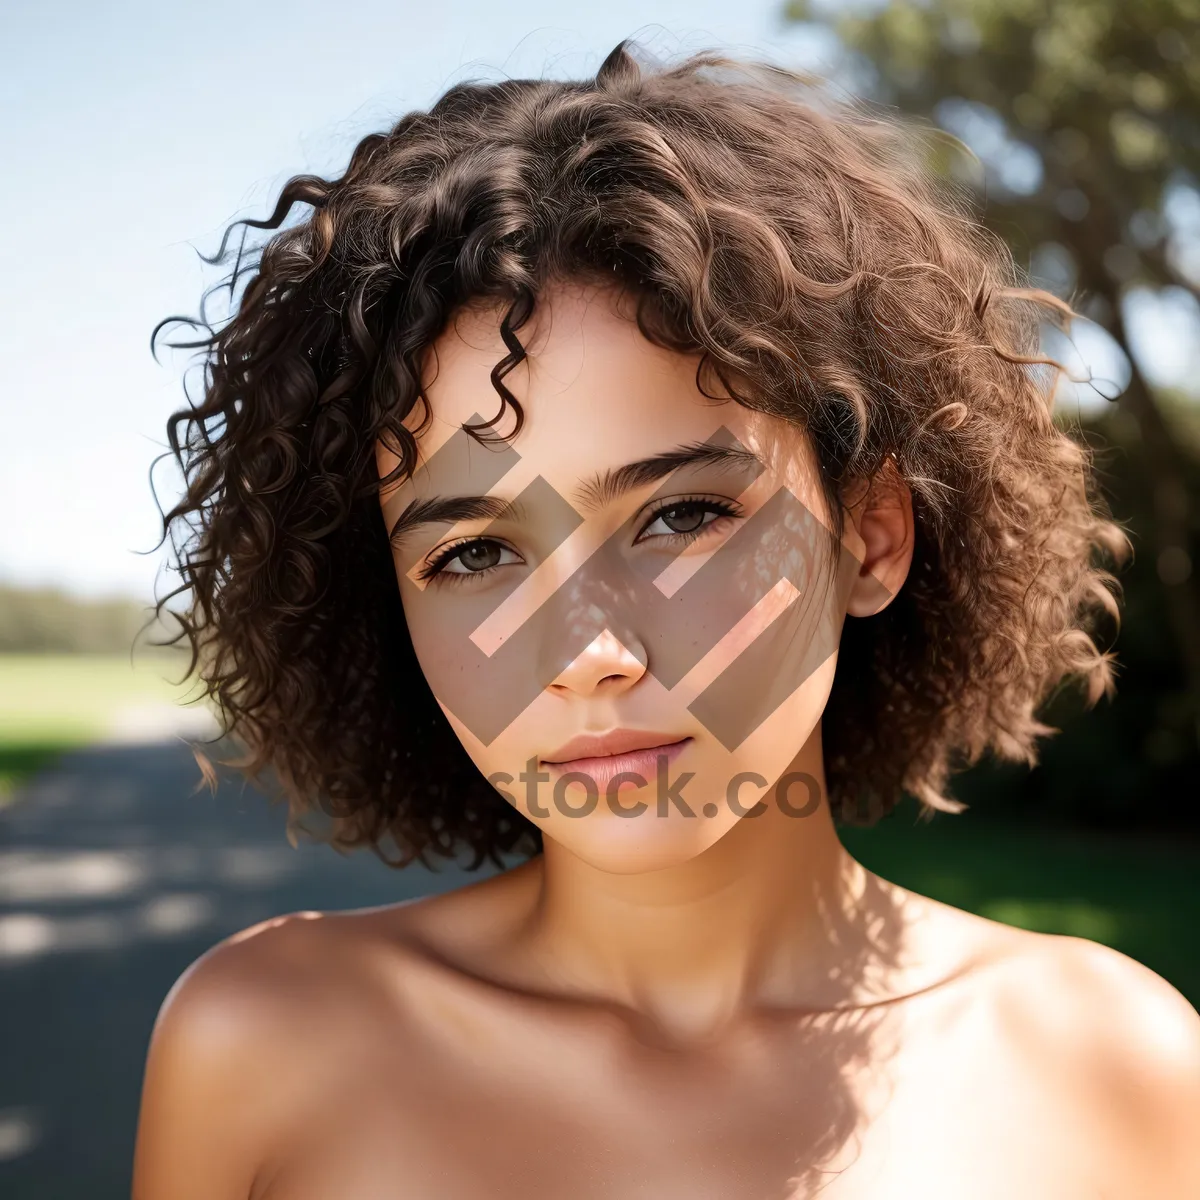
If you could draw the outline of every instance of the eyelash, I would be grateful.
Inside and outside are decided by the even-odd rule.
[[[696,496],[675,498],[661,505],[650,514],[634,544],[641,542],[646,529],[666,513],[676,510],[702,506],[704,512],[717,514],[714,520],[705,522],[694,530],[652,535],[657,539],[673,546],[688,543],[701,536],[723,518],[741,516],[741,508],[730,500]],[[467,549],[476,545],[496,544],[508,549],[494,539],[475,537],[445,547],[439,555],[417,574],[423,584],[436,580],[439,586],[449,583],[455,586],[469,579],[474,580],[490,575],[500,564],[472,572],[446,572],[444,568]]]

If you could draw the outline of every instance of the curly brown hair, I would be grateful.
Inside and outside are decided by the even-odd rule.
[[[541,832],[508,805],[476,770],[432,696],[410,645],[377,492],[413,469],[414,435],[401,423],[420,400],[423,355],[461,305],[490,296],[507,305],[503,334],[510,351],[491,374],[504,409],[521,410],[502,378],[524,355],[517,333],[550,279],[605,279],[630,289],[643,335],[662,346],[700,354],[738,401],[803,427],[815,442],[823,486],[839,516],[846,486],[874,475],[890,457],[908,483],[915,503],[916,546],[910,577],[888,608],[872,618],[847,622],[823,727],[830,805],[839,821],[872,821],[895,805],[904,790],[928,808],[959,811],[946,791],[951,772],[988,753],[1035,762],[1037,737],[1050,731],[1035,713],[1064,679],[1083,680],[1091,702],[1112,686],[1111,657],[1098,646],[1099,624],[1116,628],[1115,582],[1106,561],[1120,561],[1129,543],[1109,518],[1093,482],[1088,450],[1052,419],[1053,374],[1038,355],[1039,322],[1066,322],[1072,311],[1055,297],[1023,286],[1008,250],[978,224],[965,192],[930,167],[930,151],[944,150],[933,134],[776,66],[708,52],[672,65],[649,63],[623,40],[589,81],[511,80],[449,89],[430,109],[361,139],[340,179],[291,178],[268,220],[234,222],[244,227],[229,289],[245,284],[229,320],[184,319],[208,332],[183,345],[203,348],[205,394],[172,415],[171,451],[185,472],[186,494],[163,518],[190,608],[183,622],[195,670],[245,752],[237,764],[254,778],[272,768],[295,817],[318,806],[331,816],[335,846],[369,845],[398,865],[474,851],[473,865],[537,851]],[[382,437],[403,460],[380,481],[373,449]],[[276,231],[246,258],[244,226]],[[284,224],[296,204],[311,206],[304,221]]]

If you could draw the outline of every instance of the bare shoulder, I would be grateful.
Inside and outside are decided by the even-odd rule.
[[[1043,1184],[1052,1179],[1064,1195],[1084,1181],[1110,1200],[1200,1197],[1200,1015],[1174,986],[1129,956],[1085,938],[1028,932],[908,892],[922,959],[937,963],[941,985],[930,990],[922,1031],[935,1051],[936,1070],[963,1081],[958,1096],[973,1096],[970,1107],[957,1106],[969,1128],[1005,1129],[1006,1165],[1032,1162]]]
[[[1082,1050],[1098,1069],[1138,1072],[1149,1085],[1155,1078],[1200,1089],[1200,1015],[1177,989],[1150,969],[1115,949],[1083,938],[1016,931],[1019,935],[993,975],[991,985],[998,1015],[1013,1028],[1062,1047],[1064,1054]]]
[[[1069,999],[1086,1012],[1094,1011],[1110,1022],[1114,1016],[1110,1006],[1116,1002],[1133,1017],[1148,1018],[1152,1026],[1181,1035],[1200,1035],[1200,1015],[1172,985],[1138,961],[1108,946],[1081,937],[1022,933],[1027,940],[1022,943],[1026,952],[1015,964],[1023,970],[1053,976]]]
[[[147,1057],[135,1157],[135,1199],[249,1197],[273,1151],[302,1117],[301,1110],[358,1055],[366,1052],[372,1015],[381,1012],[382,977],[385,970],[379,920],[369,911],[331,915],[305,911],[268,920],[224,940],[192,963],[173,986],[159,1012]]]
[[[1137,961],[1113,949],[1082,938],[1014,931],[1006,952],[980,974],[983,1006],[1013,1069],[1043,1095],[1052,1097],[1064,1121],[1071,1121],[1083,1141],[1101,1158],[1114,1195],[1200,1196],[1200,1015],[1173,986]]]
[[[976,915],[914,893],[904,893],[915,905],[913,923],[922,931],[921,955],[938,965],[935,974],[963,981],[966,993],[1005,1030],[1058,1046],[1063,1054],[1083,1050],[1089,1062],[1105,1054],[1152,1073],[1155,1069],[1200,1087],[1200,1014],[1176,988],[1144,965],[1117,950],[1085,938],[1033,932]]]
[[[270,919],[226,938],[193,962],[178,979],[161,1005],[152,1043],[183,1051],[195,1047],[206,1050],[254,1048],[265,1054],[277,1038],[285,1038],[314,1011],[314,1005],[337,1000],[344,989],[344,978],[330,958],[353,961],[344,937],[333,937],[331,926],[338,919],[318,912],[299,912]]]

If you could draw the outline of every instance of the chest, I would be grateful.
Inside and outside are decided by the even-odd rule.
[[[502,1043],[463,1037],[450,1050],[427,1045],[401,1053],[382,1053],[348,1071],[302,1123],[290,1151],[258,1200],[314,1200],[334,1194],[353,1200],[457,1200],[484,1195],[500,1200],[571,1196],[610,1200],[866,1200],[1012,1197],[1066,1200],[1091,1194],[1070,1151],[1063,1118],[1005,1073],[1003,1062],[968,1053],[948,1033],[929,1037],[928,1023],[891,1016],[761,1030],[719,1053],[681,1055],[553,1029],[515,1033]]]

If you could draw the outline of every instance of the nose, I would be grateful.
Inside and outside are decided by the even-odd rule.
[[[576,658],[567,665],[549,686],[550,691],[561,695],[572,694],[583,696],[617,696],[628,690],[645,674],[647,659],[644,647],[639,643],[627,647],[608,629],[604,629]]]

